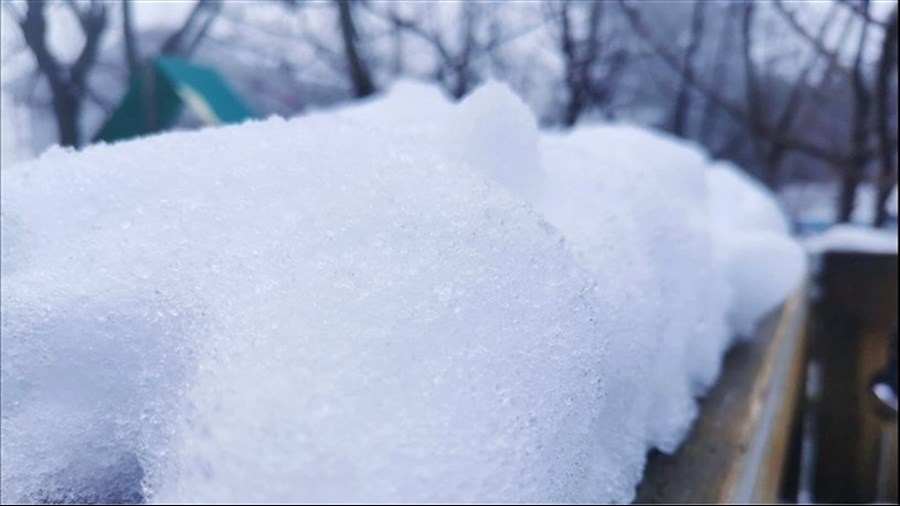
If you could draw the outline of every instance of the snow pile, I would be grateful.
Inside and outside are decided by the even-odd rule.
[[[898,235],[896,229],[892,230],[876,229],[870,227],[853,225],[837,225],[829,228],[826,232],[805,239],[804,244],[809,252],[815,254],[820,254],[828,252],[844,252],[898,254]]]
[[[408,80],[396,82],[387,93],[373,97],[335,109],[327,109],[317,112],[316,116],[322,115],[352,121],[366,128],[375,128],[398,134],[420,136],[430,134],[434,136],[446,122],[446,118],[453,113],[453,106],[439,88],[424,82]]]
[[[712,385],[731,335],[785,298],[803,271],[762,197],[745,182],[727,185],[744,204],[724,223],[708,197],[718,178],[697,149],[637,128],[605,125],[565,135],[539,133],[527,107],[503,88],[491,84],[455,107],[421,87],[406,87],[421,103],[401,106],[396,93],[353,109],[288,121],[278,120],[161,136],[73,153],[58,149],[2,175],[2,405],[1,494],[9,502],[161,501],[320,502],[623,502],[632,499],[648,448],[675,449],[696,413],[694,398]]]
[[[736,333],[745,337],[752,335],[759,318],[779,305],[788,293],[800,283],[806,272],[806,258],[802,247],[788,235],[789,223],[783,212],[764,187],[740,172],[738,168],[729,163],[717,162],[706,172],[709,201],[709,213],[713,226],[716,255],[731,291],[731,299],[728,312],[729,322]]]
[[[594,275],[605,297],[605,307],[623,307],[621,338],[613,342],[613,356],[628,357],[629,368],[618,371],[622,376],[618,383],[634,390],[611,395],[618,402],[617,419],[608,422],[611,427],[624,418],[625,431],[644,433],[645,446],[672,451],[685,434],[697,410],[692,396],[705,390],[717,374],[720,354],[729,335],[720,316],[717,276],[710,268],[711,250],[703,184],[704,157],[697,151],[637,127],[606,126],[581,129],[569,135],[547,135],[541,145],[550,182],[544,201],[539,207],[548,220],[569,239],[575,252]],[[636,447],[626,461],[641,466],[646,448]]]
[[[503,85],[496,83],[487,83],[456,107],[433,85],[411,81],[401,81],[393,86],[389,94],[365,101],[360,105],[345,107],[331,113],[367,128],[377,128],[395,135],[400,134],[431,146],[447,158],[457,163],[477,168],[496,182],[530,201],[537,199],[543,184],[538,147],[538,134],[536,120],[526,105]]]
[[[711,165],[707,172],[707,181],[711,210],[710,215],[713,221],[720,229],[765,230],[784,235],[790,233],[790,224],[784,212],[763,185],[752,179],[745,173],[731,163],[719,161]]]
[[[462,101],[443,130],[441,138],[448,153],[468,166],[476,167],[506,188],[532,202],[538,199],[544,184],[539,152],[537,122],[528,107],[505,86],[497,83],[489,83]]]

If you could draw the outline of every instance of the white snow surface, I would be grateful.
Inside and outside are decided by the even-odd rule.
[[[707,190],[717,262],[726,279],[725,285],[730,288],[730,302],[726,313],[730,327],[739,337],[753,336],[759,317],[777,307],[788,293],[800,283],[806,272],[806,258],[802,247],[788,235],[790,225],[785,213],[768,191],[759,183],[729,162],[716,162],[707,171]]]
[[[57,149],[0,175],[2,179],[2,301],[0,490],[5,501],[314,502],[623,502],[632,500],[649,448],[674,452],[696,414],[696,401],[718,376],[722,354],[736,334],[749,334],[760,317],[784,300],[806,273],[803,252],[782,227],[783,215],[766,192],[730,167],[710,163],[695,146],[637,127],[612,124],[581,128],[569,134],[540,133],[528,108],[503,86],[489,83],[456,106],[423,85],[407,83],[363,105],[286,121],[276,119],[190,133],[174,133],[76,152]]]
[[[780,235],[787,235],[790,230],[790,224],[785,212],[764,186],[731,163],[720,161],[711,165],[707,172],[707,182],[711,208],[711,217],[714,223],[721,228],[729,229],[770,231]]]

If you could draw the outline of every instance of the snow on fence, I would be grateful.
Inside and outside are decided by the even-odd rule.
[[[623,502],[632,499],[649,448],[675,451],[697,413],[695,399],[716,381],[723,352],[736,334],[749,335],[759,317],[782,302],[804,275],[804,255],[770,196],[731,166],[711,163],[695,146],[637,127],[607,124],[564,133],[540,133],[528,108],[502,86],[490,83],[456,106],[425,86],[406,83],[387,96],[359,106],[287,121],[276,119],[190,133],[174,133],[76,152],[56,149],[2,175],[2,488],[4,501],[124,501],[143,497],[160,501],[400,501]]]

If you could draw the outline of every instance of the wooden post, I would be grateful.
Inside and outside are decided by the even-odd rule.
[[[813,357],[820,363],[822,374],[821,396],[816,415],[819,421],[815,437],[817,448],[814,490],[814,499],[818,502],[873,502],[877,500],[896,500],[896,474],[893,475],[893,498],[877,497],[879,467],[897,467],[896,420],[892,427],[877,416],[870,395],[870,383],[875,373],[886,366],[889,354],[889,336],[897,317],[897,256],[853,253],[829,253],[824,256],[819,284],[821,298],[814,307],[813,334]],[[883,439],[886,432],[893,431],[892,455],[885,455]]]

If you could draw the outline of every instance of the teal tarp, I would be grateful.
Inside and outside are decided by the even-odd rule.
[[[234,123],[255,117],[252,112],[213,69],[170,57],[157,57],[133,77],[128,90],[118,107],[96,135],[94,140],[112,142],[169,129],[177,120],[185,105],[193,110],[200,118],[209,123]]]

